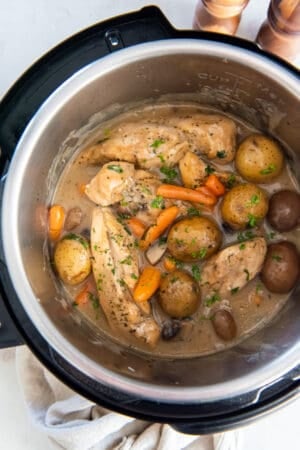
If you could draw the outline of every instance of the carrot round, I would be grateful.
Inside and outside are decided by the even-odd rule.
[[[85,286],[84,286],[83,290],[79,292],[75,298],[75,301],[76,305],[83,305],[88,303],[89,299],[89,297],[90,293],[87,285]]]
[[[141,221],[135,217],[131,217],[133,218],[128,219],[127,223],[130,230],[136,237],[141,238],[145,232],[146,228],[145,224]]]
[[[167,198],[175,199],[197,203],[201,203],[205,205],[212,205],[216,204],[217,200],[213,193],[206,192],[202,192],[199,188],[196,190],[178,186],[166,184],[163,184],[158,187],[157,191],[157,195]]]
[[[215,174],[210,174],[205,183],[205,186],[210,189],[210,190],[214,195],[218,197],[224,195],[225,193],[225,187],[223,184]]]
[[[161,277],[161,273],[159,269],[155,267],[151,266],[145,267],[138,280],[133,293],[133,298],[137,303],[141,303],[146,301],[150,299],[150,298],[155,292],[158,288],[160,284]]]
[[[167,256],[163,261],[164,267],[168,272],[173,272],[176,268],[176,264],[173,258]]]
[[[168,227],[168,226],[172,224],[179,212],[179,208],[176,206],[172,206],[167,208],[161,212],[157,218],[156,223],[148,228],[140,242],[140,247],[145,250],[160,236],[161,236]]]
[[[65,219],[65,212],[64,208],[60,205],[52,205],[49,211],[48,228],[48,234],[50,239],[52,240],[56,240],[59,238],[63,228]]]

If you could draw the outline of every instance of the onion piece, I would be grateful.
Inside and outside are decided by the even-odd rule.
[[[167,243],[159,243],[159,241],[158,241],[153,244],[153,245],[149,247],[145,254],[146,257],[148,261],[151,265],[154,265],[158,263],[161,259],[165,253],[167,249]]]

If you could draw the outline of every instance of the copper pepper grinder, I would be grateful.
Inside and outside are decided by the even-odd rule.
[[[300,55],[300,0],[271,0],[268,10],[267,19],[262,25],[256,38],[256,42],[265,50],[269,51],[291,62],[294,62],[295,58]]]
[[[193,24],[193,28],[202,30],[234,35],[240,22],[242,12],[249,0],[200,0],[196,7]]]

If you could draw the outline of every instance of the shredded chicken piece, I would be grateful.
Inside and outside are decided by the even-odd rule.
[[[230,246],[220,251],[206,262],[202,270],[200,283],[202,290],[205,295],[216,291],[221,297],[225,297],[234,290],[240,290],[251,280],[258,274],[262,267],[266,255],[267,247],[265,239],[260,237]]]
[[[146,314],[134,301],[131,293],[139,274],[138,271],[138,253],[133,236],[128,234],[122,225],[117,220],[114,216],[110,208],[95,207],[93,211],[91,231],[92,267],[100,303],[108,321],[112,329],[116,329],[126,334],[131,333],[138,339],[140,339],[153,348],[156,344],[160,335],[160,328],[153,318],[151,314]]]

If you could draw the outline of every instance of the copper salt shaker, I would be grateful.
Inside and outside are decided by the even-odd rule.
[[[200,0],[196,7],[193,24],[193,28],[202,30],[234,35],[240,22],[242,12],[249,0]]]
[[[285,59],[292,62],[298,57],[300,57],[300,0],[271,0],[269,6],[266,20],[261,27],[256,38],[256,41],[260,47]]]

